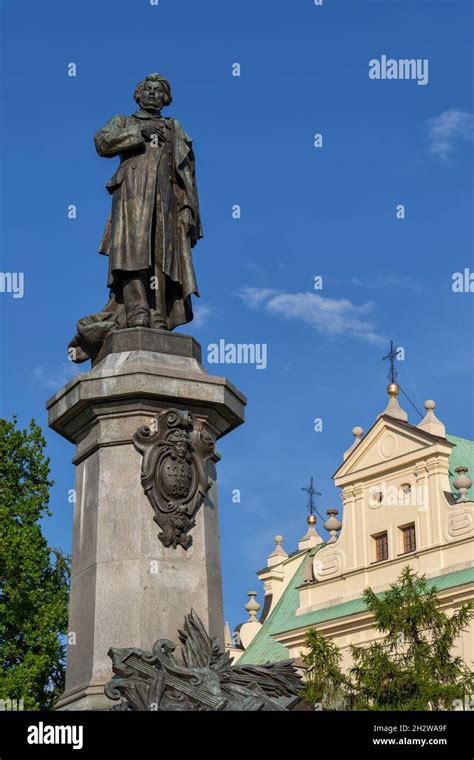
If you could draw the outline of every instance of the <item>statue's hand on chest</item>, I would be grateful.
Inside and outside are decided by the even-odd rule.
[[[141,133],[144,139],[148,142],[153,143],[153,142],[158,144],[166,142],[166,133],[165,128],[163,124],[157,122],[153,123],[150,122],[145,124],[141,128]]]

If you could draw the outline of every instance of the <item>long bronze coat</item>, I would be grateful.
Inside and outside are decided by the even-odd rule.
[[[95,136],[94,140],[98,154],[105,157],[120,156],[120,165],[106,186],[112,197],[112,209],[98,250],[109,257],[109,269],[108,286],[118,293],[120,287],[120,274],[127,271],[148,270],[151,277],[158,270],[167,274],[168,329],[192,320],[190,294],[199,295],[192,259],[191,249],[202,235],[192,142],[176,119],[161,118],[157,121],[165,131],[166,139],[156,147],[142,137],[141,128],[144,123],[155,123],[155,119],[141,109],[131,116],[114,116]]]

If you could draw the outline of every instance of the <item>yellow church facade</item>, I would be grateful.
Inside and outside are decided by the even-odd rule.
[[[426,577],[430,585],[435,586],[443,609],[450,614],[463,602],[474,597],[474,490],[468,471],[474,472],[474,441],[447,434],[444,424],[436,417],[434,401],[425,401],[425,416],[417,425],[409,424],[407,415],[398,402],[399,386],[394,382],[388,386],[389,404],[366,433],[359,427],[352,429],[355,439],[332,478],[341,491],[344,518],[339,521],[336,509],[328,510],[328,520],[323,524],[329,536],[325,541],[317,534],[315,516],[308,517],[309,528],[296,550],[288,554],[283,547],[283,538],[276,535],[276,544],[257,576],[263,584],[264,602],[262,609],[256,600],[257,592],[249,592],[250,599],[246,607],[250,618],[231,635],[226,629],[227,648],[239,663],[261,664],[291,658],[301,661],[306,633],[313,627],[334,641],[341,651],[343,668],[351,666],[350,646],[367,644],[381,636],[373,627],[373,619],[363,600],[363,590],[369,586],[377,593],[382,593],[397,580],[406,564]],[[456,642],[457,652],[474,669],[474,628],[472,622]]]

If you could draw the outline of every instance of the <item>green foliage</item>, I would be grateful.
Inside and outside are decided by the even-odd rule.
[[[403,569],[399,579],[384,595],[378,596],[369,588],[363,593],[368,609],[374,614],[376,630],[386,634],[383,639],[368,646],[351,648],[354,664],[350,672],[356,697],[356,709],[395,710],[453,710],[453,701],[474,692],[474,674],[470,672],[461,657],[450,654],[456,639],[474,615],[474,605],[473,601],[462,604],[450,617],[441,609],[436,588],[428,585],[424,576],[419,576],[408,566]]]
[[[64,686],[65,635],[67,631],[67,611],[69,583],[69,558],[57,550],[50,549],[41,531],[40,519],[49,515],[49,488],[53,485],[49,478],[49,460],[44,455],[45,442],[40,427],[32,420],[27,430],[17,429],[17,421],[15,417],[12,422],[0,418],[0,699],[23,699],[25,710],[50,709]]]
[[[301,694],[304,700],[318,710],[320,706],[327,710],[338,709],[345,705],[344,688],[348,684],[340,668],[341,655],[336,644],[318,631],[312,629],[307,632],[305,640],[305,646],[310,651],[302,658],[307,669],[305,681]]]
[[[374,614],[374,628],[383,635],[380,639],[364,646],[351,646],[353,665],[345,676],[339,669],[340,654],[334,644],[329,649],[320,642],[322,635],[310,630],[305,643],[310,650],[304,659],[311,669],[304,699],[314,702],[313,696],[325,694],[324,678],[328,679],[328,695],[335,686],[339,692],[339,703],[357,710],[452,710],[454,701],[474,692],[474,675],[461,658],[451,653],[456,639],[474,615],[473,601],[464,603],[450,616],[442,610],[437,595],[437,589],[407,566],[403,570],[397,582],[381,595],[377,595],[368,587],[363,593],[368,610]],[[318,670],[319,676],[311,675]]]

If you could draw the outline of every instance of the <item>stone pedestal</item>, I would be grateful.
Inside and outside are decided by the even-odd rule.
[[[200,345],[190,336],[144,328],[134,328],[111,333],[90,371],[77,376],[47,402],[50,427],[75,445],[76,487],[66,689],[57,709],[108,709],[112,704],[102,691],[112,676],[109,648],[138,647],[149,651],[157,637],[177,641],[177,632],[192,607],[200,616],[211,636],[217,636],[223,646],[224,628],[222,598],[215,456],[207,465],[211,487],[196,517],[191,548],[166,548],[158,538],[159,529],[153,519],[154,513],[140,483],[142,457],[131,442],[134,434],[142,425],[150,426],[155,415],[169,408],[189,411],[216,440],[243,422],[245,398],[227,379],[208,375],[201,365]]]

